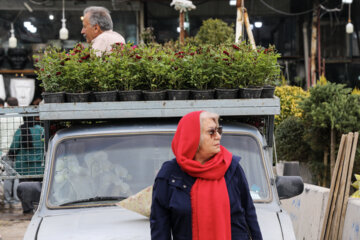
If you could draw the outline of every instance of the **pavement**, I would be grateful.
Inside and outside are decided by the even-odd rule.
[[[7,209],[3,209],[1,205],[0,208],[0,240],[19,240],[23,239],[26,229],[28,225],[29,224],[33,214],[23,214],[22,211],[21,207],[19,208]]]

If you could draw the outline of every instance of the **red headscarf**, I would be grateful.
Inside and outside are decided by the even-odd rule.
[[[226,184],[224,176],[232,160],[232,154],[224,147],[220,145],[221,151],[206,163],[202,164],[194,160],[199,144],[200,138],[200,115],[201,111],[189,113],[182,118],[179,123],[174,137],[172,143],[172,150],[181,169],[190,175],[197,178],[191,190],[192,226],[192,232],[193,240],[231,240],[231,226],[230,203]]]

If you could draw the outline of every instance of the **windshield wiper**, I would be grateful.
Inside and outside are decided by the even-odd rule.
[[[65,206],[78,203],[89,202],[101,201],[112,200],[118,200],[118,201],[126,199],[126,197],[112,196],[98,196],[89,198],[83,199],[81,199],[69,202],[64,203],[59,205],[60,206]]]

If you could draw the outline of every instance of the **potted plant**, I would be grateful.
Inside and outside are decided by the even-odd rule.
[[[204,47],[200,47],[196,50],[196,54],[193,56],[192,67],[191,71],[190,82],[192,86],[195,90],[190,91],[193,99],[213,99],[215,94],[214,87],[221,73],[221,68],[218,64],[220,60],[214,56],[214,50],[212,45],[204,45]]]
[[[261,53],[265,56],[264,60],[266,68],[262,70],[264,70],[264,82],[263,89],[261,94],[261,98],[271,98],[274,96],[275,86],[278,81],[279,81],[281,72],[280,67],[280,66],[277,61],[280,56],[280,55],[276,50],[274,45],[270,45],[268,48],[262,49]]]
[[[169,77],[168,72],[171,71],[171,67],[170,62],[171,62],[170,57],[164,50],[160,45],[152,45],[143,48],[143,57],[139,60],[141,66],[145,69],[144,74],[143,82],[146,90],[143,91],[143,95],[145,100],[166,100],[166,86],[169,81]]]
[[[218,62],[221,69],[221,73],[219,74],[219,78],[217,82],[216,90],[215,94],[217,99],[233,99],[238,98],[239,86],[238,80],[237,73],[234,67],[234,62],[233,51],[232,47],[225,44],[218,48],[218,51],[216,55],[219,60]]]
[[[142,85],[142,81],[144,74],[143,66],[140,63],[142,53],[142,49],[129,43],[127,44],[118,44],[114,45],[112,53],[110,55],[113,67],[112,71],[116,80],[119,91],[118,90],[119,101],[137,101],[142,100],[142,91],[140,90],[143,86]]]
[[[91,62],[90,62],[93,81],[94,82],[93,93],[96,102],[103,102],[116,101],[117,99],[117,94],[119,85],[115,70],[116,66],[116,62],[111,55],[103,55],[100,57],[93,55],[91,57]]]
[[[171,69],[168,73],[169,77],[168,90],[167,89],[168,95],[168,100],[185,100],[189,99],[190,93],[189,89],[190,85],[191,73],[193,65],[193,57],[196,53],[196,47],[189,45],[187,45],[177,50],[168,49],[168,54],[173,57],[170,58]]]
[[[46,48],[43,55],[41,57],[38,55],[34,55],[34,60],[35,72],[37,75],[37,79],[41,81],[41,85],[44,89],[46,91],[42,93],[45,103],[61,103],[65,101],[65,94],[64,90],[65,90],[62,80],[61,74],[63,67],[63,62],[65,58],[65,52],[61,52],[58,48],[50,46],[50,47]]]
[[[66,55],[66,58],[60,63],[63,65],[62,72],[59,72],[59,76],[61,76],[63,81],[64,89],[66,93],[66,98],[67,102],[88,102],[89,98],[90,92],[94,87],[95,84],[92,77],[92,66],[93,60],[96,56],[92,51],[90,47],[85,47],[81,44],[77,44],[74,49],[70,50]]]

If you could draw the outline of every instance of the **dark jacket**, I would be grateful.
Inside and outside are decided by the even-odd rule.
[[[192,226],[191,211],[190,190],[195,182],[196,178],[190,176],[180,168],[175,159],[164,163],[157,176],[153,188],[153,192],[150,221],[151,231],[151,236],[153,240],[170,240],[172,235],[174,240],[192,240]],[[225,179],[229,196],[231,211],[231,234],[233,240],[249,239],[249,234],[253,240],[263,239],[262,238],[256,215],[255,208],[249,190],[248,184],[244,172],[239,163],[240,157],[233,156],[232,162],[225,174]]]

